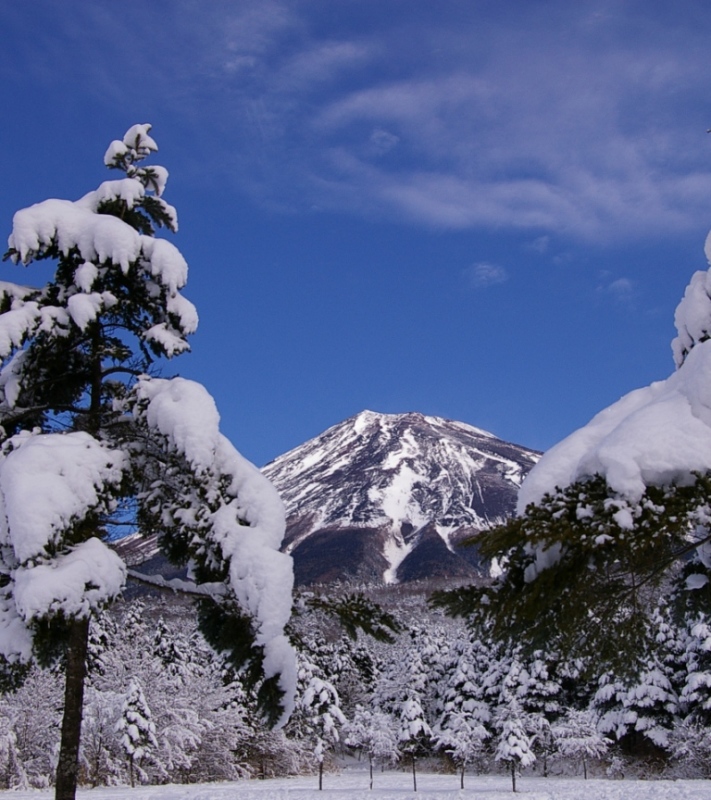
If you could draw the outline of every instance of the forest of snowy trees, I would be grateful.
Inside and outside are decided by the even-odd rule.
[[[371,762],[371,783],[376,786],[380,769],[402,768],[404,785],[417,780],[416,768],[456,771],[465,787],[467,772],[507,772],[515,778],[522,768],[540,775],[708,775],[711,758],[709,630],[704,624],[680,631],[660,612],[656,618],[656,649],[639,660],[635,675],[593,674],[584,662],[563,663],[550,654],[537,652],[533,658],[476,638],[463,623],[427,608],[423,594],[399,594],[395,589],[387,602],[402,628],[392,644],[359,635],[355,642],[330,615],[299,602],[289,632],[298,647],[298,687],[295,711],[284,729],[269,728],[258,711],[255,695],[227,660],[211,649],[198,631],[192,606],[170,595],[124,602],[92,620],[86,706],[80,758],[80,782],[89,786],[140,783],[193,782],[314,773],[328,786],[328,772],[348,758]],[[4,694],[0,704],[0,787],[45,786],[54,782],[62,703],[60,670],[33,666],[20,689]]]

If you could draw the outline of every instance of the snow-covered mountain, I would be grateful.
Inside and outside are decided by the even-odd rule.
[[[458,548],[461,539],[500,523],[514,512],[519,484],[538,459],[540,453],[500,440],[490,433],[459,422],[413,413],[392,415],[363,411],[271,462],[262,470],[279,491],[286,505],[288,521],[284,547],[294,558],[297,583],[306,584],[352,578],[390,583],[433,577],[469,577],[481,570],[475,548]]]

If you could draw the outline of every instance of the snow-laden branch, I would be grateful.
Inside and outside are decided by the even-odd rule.
[[[127,577],[150,587],[179,594],[200,597],[219,598],[227,595],[226,585],[222,583],[213,583],[197,584],[191,581],[177,578],[167,579],[159,575],[148,575],[132,569],[127,569]]]

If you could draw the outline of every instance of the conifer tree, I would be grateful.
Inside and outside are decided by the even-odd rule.
[[[152,376],[159,360],[176,356],[188,349],[187,337],[197,329],[197,310],[180,292],[187,279],[186,261],[170,242],[155,235],[158,228],[177,231],[177,213],[162,199],[168,171],[142,162],[157,149],[148,124],[136,125],[108,147],[103,163],[124,176],[104,183],[77,201],[47,200],[16,213],[6,259],[26,265],[45,260],[55,263],[54,277],[41,289],[0,282],[0,599],[0,655],[10,667],[37,659],[42,663],[63,662],[66,677],[64,710],[56,789],[57,800],[73,800],[76,789],[90,618],[121,593],[127,567],[105,542],[125,525],[146,533],[158,533],[162,552],[178,565],[192,561],[201,601],[202,628],[218,649],[226,649],[259,688],[263,707],[274,722],[288,713],[294,688],[294,657],[283,631],[291,610],[291,560],[277,551],[284,531],[283,507],[271,485],[219,434],[219,416],[210,395],[198,384],[182,379],[160,380]]]
[[[652,648],[654,634],[653,615],[661,597],[668,598],[677,614],[707,613],[711,603],[711,441],[708,408],[711,353],[711,270],[694,272],[674,316],[677,337],[671,342],[676,370],[666,379],[628,393],[547,452],[527,476],[519,492],[517,518],[475,539],[482,554],[506,566],[491,585],[441,593],[434,600],[452,613],[466,615],[508,643],[523,643],[528,651],[548,648],[565,658],[592,655],[599,673],[608,669],[629,676]],[[704,253],[711,264],[711,239],[707,238]]]
[[[588,778],[587,767],[589,759],[599,759],[607,752],[610,742],[598,729],[596,715],[590,710],[583,711],[569,709],[561,720],[556,723],[552,730],[558,749],[562,756],[575,759],[579,758],[582,764],[584,779]]]
[[[136,771],[140,772],[141,763],[145,758],[149,758],[153,750],[158,747],[155,724],[153,723],[151,711],[147,703],[142,689],[138,681],[133,678],[129,685],[117,729],[121,736],[121,745],[126,755],[129,765],[130,786],[134,788],[135,784]]]
[[[418,694],[413,690],[403,702],[400,709],[398,739],[401,751],[410,756],[413,780],[413,789],[417,792],[417,782],[416,763],[417,757],[425,751],[432,737],[432,731],[426,719]]]
[[[395,763],[400,757],[398,746],[398,732],[396,722],[390,715],[380,711],[372,711],[366,708],[358,707],[353,716],[345,725],[345,744],[366,753],[368,757],[370,782],[369,789],[373,790],[373,769],[374,763]]]
[[[121,748],[120,737],[116,729],[117,723],[121,716],[126,695],[106,688],[99,689],[92,683],[87,689],[83,713],[80,755],[80,763],[87,783],[93,788],[102,785],[121,782],[125,771],[126,761],[126,752]],[[103,672],[101,680],[106,676]]]
[[[687,725],[711,727],[711,626],[707,614],[699,614],[689,622],[689,630],[685,649],[686,671],[680,698]]]
[[[15,720],[3,714],[0,717],[0,789],[25,789],[29,788],[28,778],[19,751],[15,726]]]
[[[304,692],[300,699],[299,704],[305,718],[305,727],[313,748],[313,756],[318,766],[319,782],[319,790],[323,789],[323,768],[326,755],[340,740],[340,728],[345,724],[346,720],[340,708],[340,703],[338,695],[333,684],[316,674],[311,674]]]
[[[464,776],[467,767],[483,749],[485,741],[489,738],[489,734],[485,727],[473,716],[460,709],[449,711],[433,732],[433,737],[437,747],[450,755],[460,772],[460,788],[464,790]]]
[[[524,715],[516,698],[509,695],[504,703],[498,710],[497,726],[499,731],[495,753],[495,760],[508,763],[512,780],[512,791],[516,793],[516,777],[519,769],[533,764],[536,760],[526,728],[524,719]]]
[[[679,610],[689,603],[708,603],[711,581],[697,551],[709,534],[704,520],[707,515],[707,499],[711,491],[711,472],[692,476],[693,480],[679,485],[647,486],[640,500],[632,504],[613,490],[600,474],[552,491],[508,523],[476,539],[482,555],[506,560],[507,568],[490,586],[475,586],[434,594],[433,603],[452,614],[466,616],[478,630],[487,631],[496,640],[521,647],[527,655],[539,650],[559,653],[560,657],[594,659],[599,673],[609,668],[621,674],[636,669],[636,658],[654,648],[654,617],[662,592],[667,594]]]
[[[483,700],[483,692],[475,666],[475,647],[467,641],[461,648],[444,691],[442,712],[433,730],[433,735],[437,747],[448,753],[460,770],[460,787],[464,789],[464,776],[466,768],[481,751],[485,741],[491,736],[485,725],[491,721],[491,713],[489,707]]]

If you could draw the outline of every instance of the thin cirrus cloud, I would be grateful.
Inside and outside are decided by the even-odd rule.
[[[506,77],[448,76],[437,81],[407,82],[361,92],[331,104],[316,120],[317,131],[328,133],[333,141],[364,123],[388,128],[398,136],[398,150],[410,158],[389,170],[387,163],[366,163],[352,146],[340,154],[338,178],[358,186],[380,206],[415,222],[453,228],[491,226],[552,231],[590,240],[602,237],[638,237],[661,231],[676,231],[697,225],[711,196],[711,173],[702,163],[687,163],[688,131],[678,135],[677,148],[670,144],[674,131],[665,136],[648,134],[641,125],[628,131],[613,124],[626,102],[624,70],[612,70],[604,90],[576,93],[576,84],[585,85],[587,76],[574,58],[571,71],[578,67],[577,81],[551,79],[543,93],[522,76],[520,86],[507,82]],[[696,147],[700,152],[704,144],[699,127]]]
[[[711,173],[704,163],[703,122],[692,106],[696,96],[700,107],[711,83],[702,76],[700,53],[693,45],[681,50],[661,44],[655,28],[632,47],[617,32],[615,17],[573,30],[567,41],[551,16],[537,36],[495,27],[472,36],[471,54],[453,45],[451,56],[434,60],[425,47],[416,68],[394,42],[397,25],[353,47],[330,45],[347,80],[324,91],[322,77],[301,83],[303,105],[290,107],[289,128],[299,167],[287,170],[310,204],[358,213],[382,214],[414,224],[453,229],[492,227],[557,233],[584,240],[640,238],[678,232],[703,223],[704,209],[711,199]],[[279,68],[264,85],[266,107],[283,101]],[[436,32],[438,43],[461,40],[462,31],[448,30],[445,21]],[[486,54],[480,57],[475,44],[490,33]],[[306,50],[320,47],[318,42],[305,41]]]
[[[711,202],[711,173],[704,111],[711,86],[699,4],[686,0],[690,13],[664,18],[664,10],[635,2],[615,3],[589,0],[574,5],[557,0],[516,4],[517,14],[504,14],[497,4],[446,2],[435,16],[426,2],[408,4],[408,13],[384,13],[379,7],[345,3],[338,15],[325,0],[306,4],[290,0],[244,0],[239,5],[221,0],[200,7],[192,0],[147,7],[145,24],[128,32],[127,22],[105,5],[86,4],[81,39],[74,34],[77,75],[109,102],[122,95],[132,73],[141,78],[141,91],[151,102],[169,104],[186,128],[195,127],[203,144],[204,174],[219,173],[252,194],[256,202],[291,208],[323,208],[445,229],[493,228],[528,231],[534,239],[553,233],[580,240],[633,239],[671,234],[705,224],[705,210]],[[95,69],[99,45],[103,53],[119,55],[127,74]]]

